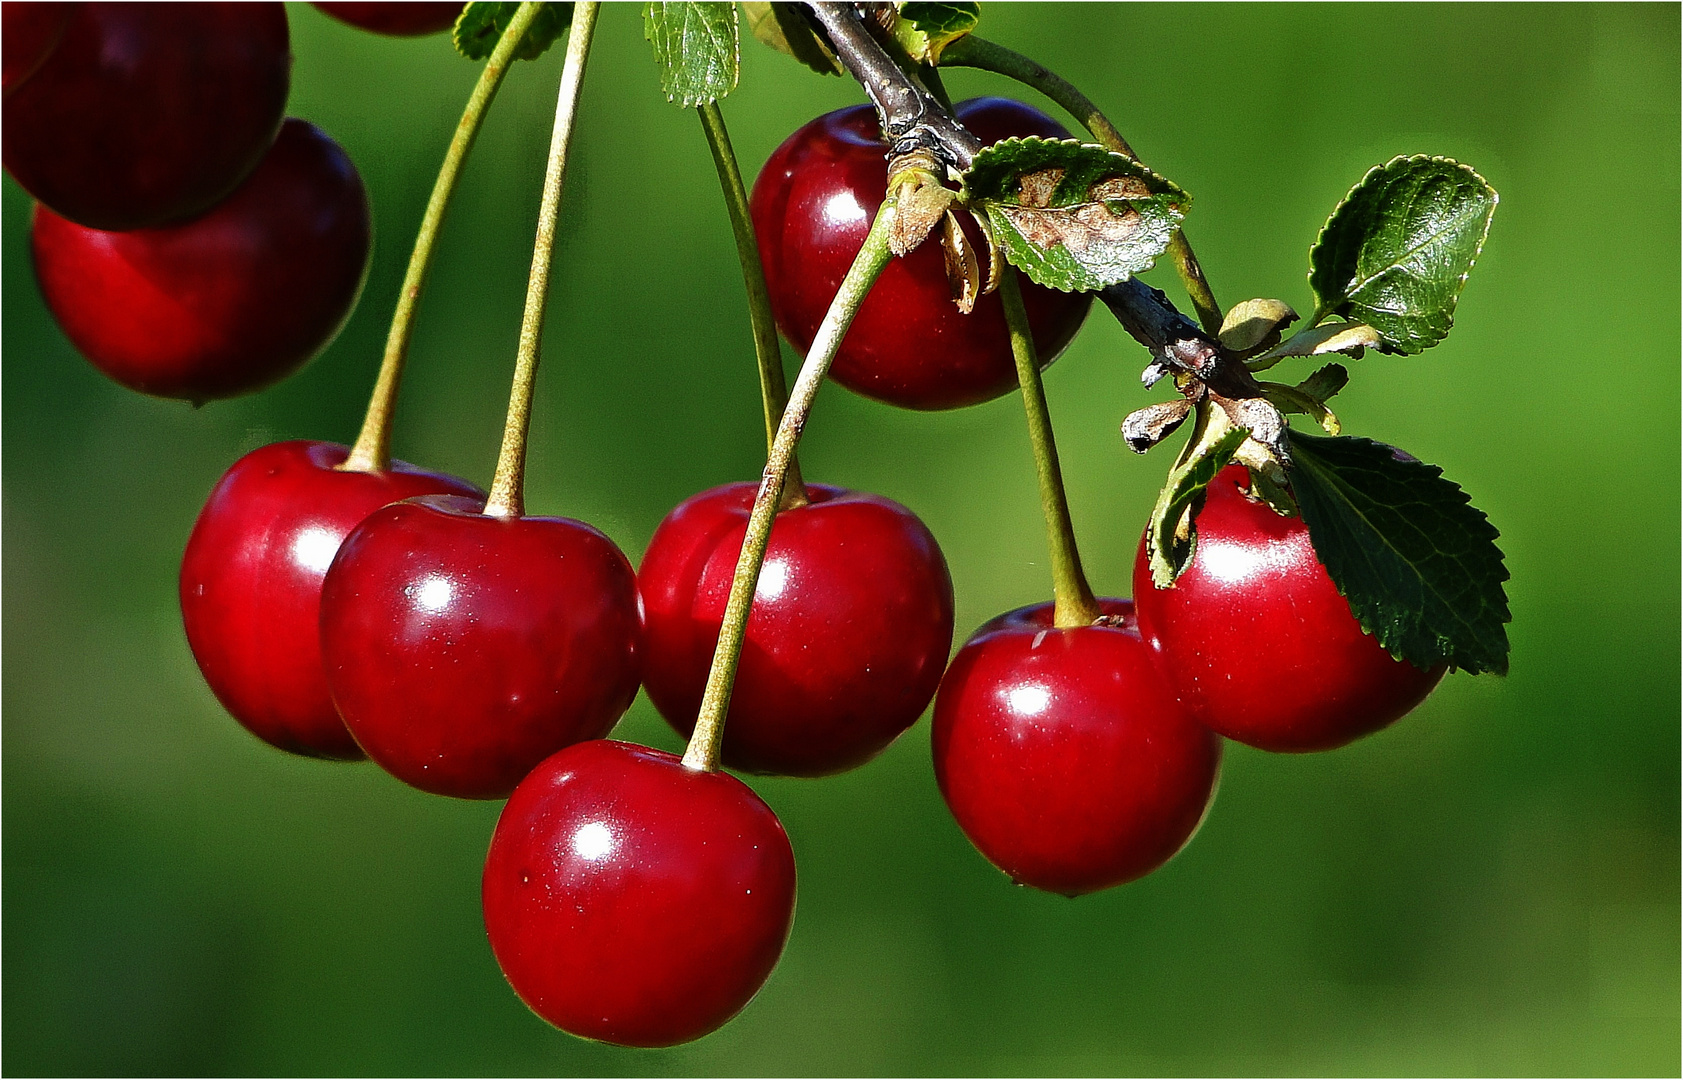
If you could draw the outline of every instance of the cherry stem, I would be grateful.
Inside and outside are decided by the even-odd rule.
[[[488,516],[515,518],[524,514],[523,483],[531,404],[537,373],[562,185],[583,75],[600,3],[580,2],[575,4],[571,21],[539,213],[536,236],[505,429],[490,493],[484,512]]]
[[[1084,573],[1075,538],[1036,349],[1015,271],[1002,274],[998,288],[1004,309],[1026,415],[1048,535],[1048,547],[1053,579],[1054,625],[1063,628],[1091,625],[1101,614]]]
[[[772,449],[788,397],[779,339],[748,203],[748,196],[721,110],[715,101],[699,105],[698,112],[719,177],[734,236],[747,297],[758,369],[768,451]],[[796,457],[791,455],[781,506],[787,508],[805,504],[807,500]]]
[[[1141,160],[1112,122],[1076,87],[1048,68],[1010,49],[970,34],[947,46],[940,56],[942,65],[972,67],[1008,77],[1037,90],[1080,121],[1101,145],[1135,160]],[[1179,276],[1206,332],[1212,335],[1218,334],[1222,324],[1222,312],[1183,231],[1177,230],[1167,246]]]
[[[787,475],[817,392],[856,313],[891,256],[887,239],[894,216],[894,199],[892,195],[882,205],[863,244],[826,313],[798,375],[778,427],[751,512],[722,621],[722,625],[694,731],[682,759],[685,767],[710,772],[718,769],[724,724],[753,598]]]
[[[402,374],[410,343],[419,298],[425,284],[442,225],[463,167],[522,38],[542,8],[542,3],[529,2],[521,4],[494,48],[468,100],[441,165],[421,221],[392,320],[382,363],[359,435],[346,461],[338,467],[343,471],[382,472],[389,466],[391,429]]]

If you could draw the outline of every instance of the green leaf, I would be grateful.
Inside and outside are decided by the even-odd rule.
[[[1310,283],[1319,301],[1315,323],[1332,314],[1366,323],[1380,333],[1383,351],[1414,355],[1444,339],[1451,327],[1457,299],[1484,243],[1498,199],[1495,189],[1470,168],[1446,157],[1399,157],[1370,171],[1333,212],[1311,251]]]
[[[1444,479],[1440,468],[1411,459],[1385,444],[1352,437],[1324,438],[1293,431],[1290,482],[1316,553],[1361,625],[1395,656],[1425,669],[1446,662],[1469,672],[1507,673],[1509,645],[1504,625],[1511,617],[1503,584],[1509,576],[1496,543],[1499,533],[1456,484]]]
[[[971,206],[985,213],[1008,260],[1038,284],[1065,291],[1096,291],[1149,268],[1168,244],[1191,200],[1180,188],[1126,156],[1073,140],[1050,140],[1034,137],[1006,139],[979,152],[962,182]]]
[[[741,4],[752,35],[763,44],[794,58],[820,74],[841,75],[845,71],[827,45],[819,38],[803,15],[799,4],[751,0]]]
[[[1327,323],[1300,331],[1287,341],[1259,355],[1245,361],[1246,367],[1254,372],[1269,368],[1286,358],[1342,353],[1360,359],[1366,347],[1382,347],[1384,343],[1378,332],[1364,323],[1339,321]]]
[[[662,87],[669,101],[689,109],[726,96],[737,85],[740,49],[735,3],[698,2],[650,3],[644,7],[644,30],[662,74]]]
[[[489,56],[521,5],[513,2],[474,2],[466,5],[456,23],[452,36],[457,52],[471,60],[482,60]],[[540,10],[514,53],[515,58],[529,60],[538,58],[558,39],[565,34],[571,22],[573,3],[543,3]]]
[[[1184,460],[1171,471],[1160,493],[1147,528],[1145,544],[1155,587],[1168,588],[1192,560],[1196,543],[1195,520],[1204,503],[1208,484],[1233,457],[1248,435],[1246,429],[1213,423],[1193,436],[1197,441]]]
[[[903,0],[898,6],[898,18],[894,29],[895,37],[913,59],[920,63],[937,64],[945,47],[973,31],[980,19],[980,3],[950,2],[922,2],[918,0]]]

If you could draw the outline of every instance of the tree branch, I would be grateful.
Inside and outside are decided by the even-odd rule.
[[[929,91],[898,66],[884,47],[869,33],[854,4],[843,2],[816,2],[809,4],[814,21],[826,37],[837,57],[867,93],[877,110],[882,128],[891,143],[890,158],[898,158],[921,149],[931,151],[960,172],[967,170],[983,144],[956,121]]]

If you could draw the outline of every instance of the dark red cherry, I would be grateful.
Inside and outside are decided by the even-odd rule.
[[[880,752],[923,713],[938,684],[953,641],[953,591],[945,560],[931,532],[906,507],[880,496],[809,484],[809,504],[780,511],[775,521],[750,616],[725,728],[722,758],[731,768],[812,777],[852,768]],[[705,491],[681,503],[656,529],[638,575],[646,616],[644,681],[651,700],[672,725],[686,736],[694,727],[757,486],[742,482]]]
[[[65,218],[96,229],[125,230],[162,224],[199,214],[226,196],[263,159],[281,124],[289,87],[291,58],[285,9],[279,3],[78,3],[60,41],[36,72],[4,98],[4,166],[30,194]]]
[[[74,9],[73,4],[48,2],[12,2],[0,4],[0,92],[8,95],[38,69],[62,38]]]
[[[358,28],[390,36],[419,36],[433,34],[453,27],[464,6],[459,3],[409,2],[317,2],[312,5],[339,21]]]
[[[36,208],[31,238],[36,273],[49,308],[71,341],[96,367],[121,384],[146,393],[200,402],[255,390],[287,376],[326,346],[353,309],[368,263],[371,233],[368,201],[355,167],[335,142],[308,122],[290,119],[262,164],[232,196],[202,217],[181,224],[124,232],[105,232],[71,223],[43,205]]]
[[[318,626],[322,579],[345,536],[366,516],[385,504],[420,494],[445,493],[474,496],[481,493],[467,481],[397,462],[381,473],[339,471],[348,448],[331,443],[296,441],[267,445],[244,456],[226,472],[211,493],[188,540],[180,576],[180,600],[188,643],[209,685],[226,709],[250,731],[282,750],[324,758],[357,759],[363,756],[332,706],[325,678]]]
[[[1134,573],[1141,630],[1156,650],[1167,679],[1193,716],[1224,736],[1268,751],[1301,752],[1332,749],[1385,727],[1413,709],[1430,694],[1447,670],[1441,665],[1426,671],[1391,657],[1374,638],[1364,632],[1316,556],[1301,518],[1284,518],[1246,494],[1248,471],[1236,465],[1225,468],[1209,486],[1206,503],[1196,522],[1197,542],[1192,562],[1169,590],[1154,589],[1142,541]]]
[[[791,846],[776,816],[748,787],[725,773],[688,770],[673,754],[601,739],[575,745],[552,756],[521,782],[503,810],[490,845],[483,880],[483,915],[493,953],[515,992],[541,1017],[573,1035],[630,1046],[661,1047],[693,1040],[718,1028],[743,1008],[765,981],[782,952],[792,923],[797,879]]]
[[[999,617],[980,628],[957,654],[937,695],[932,733],[934,769],[942,794],[960,826],[982,854],[1018,883],[1072,896],[1129,882],[1161,866],[1190,840],[1214,795],[1221,743],[1177,704],[1136,627],[1129,600],[1099,600],[1106,617],[1099,624],[1070,629],[1054,628],[1051,604],[1023,608]]]
[[[640,613],[634,571],[614,542],[588,524],[564,518],[485,516],[482,500],[435,496],[395,503],[370,515],[346,540],[323,582],[321,628],[328,686],[345,724],[369,757],[404,782],[431,793],[467,798],[502,798],[544,758],[568,745],[606,735],[636,696],[640,672]]]
[[[778,327],[804,354],[835,293],[864,240],[874,213],[886,194],[886,149],[873,107],[858,106],[825,114],[793,133],[771,156],[754,184],[751,210]],[[898,406],[926,410],[955,408],[990,400],[1018,387],[1001,301],[996,294],[983,297],[968,316],[954,306],[939,244],[931,242],[889,263],[854,319],[829,372],[836,382],[866,396]],[[1071,342],[1088,310],[1091,296],[1047,290],[1020,279],[1041,362],[1048,364]],[[956,116],[980,138],[989,143],[1013,136],[1069,137],[1056,121],[1025,104],[995,97],[960,102]],[[973,223],[962,222],[973,246],[983,242]]]

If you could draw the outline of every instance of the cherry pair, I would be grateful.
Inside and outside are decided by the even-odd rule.
[[[1209,487],[1192,562],[1170,590],[1154,588],[1142,543],[1135,568],[1136,601],[1102,600],[1103,617],[1091,627],[1054,628],[1049,605],[1013,612],[984,625],[959,652],[940,687],[933,728],[936,779],[957,821],[981,852],[1018,882],[1071,895],[1120,884],[1157,868],[1189,840],[1213,796],[1219,761],[1218,734],[1264,749],[1289,752],[1332,749],[1390,724],[1422,702],[1445,674],[1442,665],[1426,671],[1392,657],[1360,626],[1316,557],[1302,520],[1282,517],[1246,493],[1248,473],[1231,465]]]
[[[285,11],[279,4],[6,4],[5,165],[38,201],[31,237],[36,273],[49,309],[80,352],[117,382],[142,392],[200,402],[261,388],[292,372],[327,344],[353,308],[368,264],[371,234],[368,200],[354,166],[335,142],[302,120],[282,121],[291,64]]]
[[[399,463],[379,472],[344,471],[345,447],[295,441],[261,448],[237,462],[214,489],[189,539],[181,574],[181,600],[189,644],[218,700],[253,733],[285,751],[351,760],[367,751],[390,772],[425,791],[471,798],[501,798],[546,755],[576,741],[603,736],[629,705],[638,684],[640,630],[633,572],[616,545],[591,527],[568,519],[484,516],[482,493],[466,481]]]

